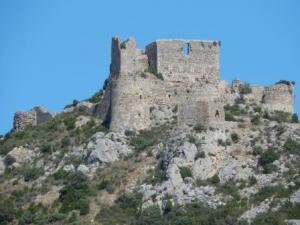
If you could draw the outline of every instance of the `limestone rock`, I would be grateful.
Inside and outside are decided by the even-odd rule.
[[[291,195],[290,200],[292,203],[300,203],[300,189],[296,191],[296,192]]]
[[[76,118],[75,127],[78,128],[79,128],[87,124],[91,119],[89,116],[82,116],[84,115],[80,116]]]
[[[80,164],[77,169],[77,171],[79,171],[86,175],[88,175],[89,171],[90,171],[88,167],[86,165]]]
[[[0,176],[4,174],[5,170],[5,165],[4,160],[1,156],[0,159]]]
[[[32,150],[22,146],[18,147],[16,147],[11,150],[8,154],[9,155],[14,158],[15,158],[16,161],[14,162],[12,166],[17,167],[18,167],[26,163],[31,163],[36,155],[36,152]]]
[[[99,132],[94,135],[93,136],[87,146],[87,151],[90,152],[89,157],[88,155],[88,160],[92,162],[96,161],[100,163],[111,163],[119,159],[120,157],[125,156],[131,153],[131,149],[128,147],[126,142],[125,137],[120,134],[111,132],[105,135],[104,133],[100,132]]]

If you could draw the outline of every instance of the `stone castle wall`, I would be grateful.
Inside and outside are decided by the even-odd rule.
[[[215,41],[205,41],[163,40],[156,41],[146,46],[145,51],[136,48],[136,42],[132,39],[123,42],[115,36],[112,41],[112,50],[111,71],[108,88],[107,86],[102,103],[101,118],[107,122],[111,130],[120,130],[131,129],[135,130],[146,129],[152,126],[175,120],[179,123],[196,123],[200,122],[205,123],[211,121],[224,120],[224,114],[223,107],[218,103],[220,95],[218,88],[220,83],[219,74],[219,43]],[[185,55],[182,51],[183,45],[187,43],[189,54]],[[161,73],[162,79],[156,76]],[[204,103],[209,101],[209,105]],[[190,110],[193,106],[194,111]]]
[[[266,87],[264,91],[263,102],[265,106],[265,108],[269,111],[282,111],[292,113],[294,113],[294,96],[295,98],[294,90],[294,86],[291,82],[290,84],[279,83],[269,87]]]
[[[18,132],[21,131],[25,130],[26,127],[31,126],[35,126],[39,124],[43,123],[54,117],[54,114],[49,112],[43,108],[36,106],[38,107],[34,107],[32,110],[24,112],[19,111],[15,113],[14,117],[14,121],[13,130]]]

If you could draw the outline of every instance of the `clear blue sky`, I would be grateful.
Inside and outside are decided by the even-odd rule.
[[[236,76],[251,83],[271,84],[281,79],[295,80],[298,85],[297,89],[298,97],[300,93],[300,0],[205,0],[151,0],[147,1],[137,0],[16,0],[0,0],[0,135],[11,129],[14,112],[18,110],[27,110],[36,105],[42,105],[54,111],[59,111],[74,99],[83,99],[90,96],[101,87],[109,72],[111,37],[116,34],[125,39],[130,36],[135,37],[140,48],[157,38],[212,39],[222,40],[221,69],[222,79],[231,80]],[[297,97],[297,111],[300,112],[300,105]]]

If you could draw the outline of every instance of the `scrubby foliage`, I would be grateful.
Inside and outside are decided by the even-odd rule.
[[[245,83],[244,84],[240,84],[239,89],[240,94],[244,95],[252,93],[252,89],[250,85],[251,84]]]

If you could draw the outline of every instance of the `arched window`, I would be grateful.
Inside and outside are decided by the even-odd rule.
[[[190,44],[189,43],[185,43],[182,48],[182,52],[184,56],[188,56],[190,52]]]

